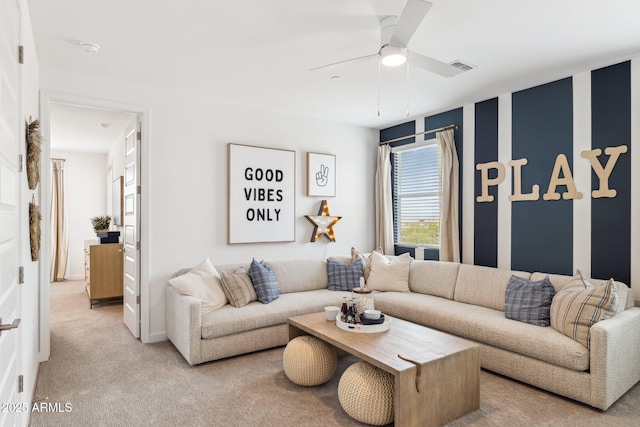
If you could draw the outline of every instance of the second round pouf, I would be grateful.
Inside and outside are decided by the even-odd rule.
[[[337,357],[334,347],[323,341],[311,336],[300,336],[291,340],[285,348],[283,355],[283,365],[284,371],[288,378],[296,384],[304,386],[313,386],[322,384],[330,380],[334,373],[337,365]]]
[[[391,423],[394,419],[394,376],[366,362],[357,362],[347,368],[341,377],[338,388],[338,395],[340,403],[345,412],[358,421],[372,425],[383,425]]]

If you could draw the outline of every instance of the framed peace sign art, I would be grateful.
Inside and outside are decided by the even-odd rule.
[[[307,196],[335,197],[336,193],[336,156],[331,154],[324,154],[308,152],[307,155]]]

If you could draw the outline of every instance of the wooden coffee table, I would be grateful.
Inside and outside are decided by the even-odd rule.
[[[334,322],[326,321],[324,312],[288,318],[289,340],[301,335],[312,335],[395,376],[394,410],[395,414],[395,427],[443,425],[479,408],[479,346],[473,342],[392,317],[389,331],[374,333],[359,333],[339,329]]]

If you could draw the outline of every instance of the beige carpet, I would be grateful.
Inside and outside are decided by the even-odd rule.
[[[96,307],[90,311],[81,281],[51,284],[51,356],[49,361],[41,364],[34,399],[50,403],[58,412],[31,413],[31,426],[360,426],[341,409],[337,396],[337,385],[340,375],[355,359],[351,357],[340,359],[337,373],[330,382],[322,386],[307,388],[297,386],[288,381],[282,370],[283,347],[190,367],[170,342],[144,344],[133,338],[122,322],[122,305]],[[449,424],[455,426],[640,426],[640,383],[633,388],[605,413],[488,372],[481,371],[481,409]],[[72,411],[64,412],[67,402]]]

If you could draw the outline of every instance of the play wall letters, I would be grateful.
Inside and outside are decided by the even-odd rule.
[[[628,149],[626,145],[605,148],[604,153],[607,157],[604,168],[599,158],[603,154],[601,149],[586,150],[581,152],[581,157],[588,160],[599,181],[599,187],[591,192],[592,198],[614,198],[617,193],[615,189],[609,188],[609,179],[621,154],[627,153]],[[576,187],[566,154],[559,154],[556,158],[553,170],[551,174],[547,190],[542,196],[543,200],[563,200],[580,199],[584,196]],[[499,185],[505,178],[505,166],[498,161],[476,164],[476,170],[480,171],[481,181],[481,194],[475,198],[477,202],[494,202],[494,197],[489,192],[489,187]],[[523,201],[540,200],[540,184],[534,184],[528,193],[523,193],[522,184],[522,169],[529,163],[526,158],[508,161],[508,166],[512,168],[513,184],[513,194],[508,197],[508,201]],[[557,189],[563,186],[567,188],[562,194]],[[494,174],[490,174],[490,170],[495,170]]]

